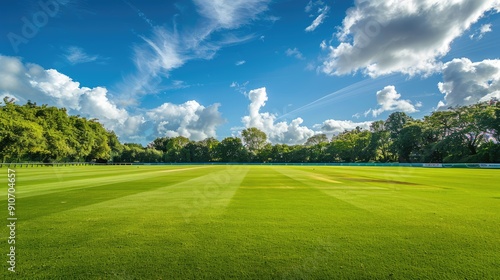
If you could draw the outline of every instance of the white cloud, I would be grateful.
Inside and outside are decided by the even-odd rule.
[[[255,127],[265,132],[272,143],[299,144],[305,143],[308,138],[316,134],[323,133],[330,137],[334,135],[360,127],[363,129],[369,129],[372,122],[355,122],[346,120],[342,121],[328,119],[321,124],[314,125],[312,129],[302,125],[304,120],[300,117],[293,120],[289,123],[285,122],[277,122],[277,116],[268,112],[260,112],[268,100],[266,88],[253,89],[247,94],[251,102],[248,107],[249,115],[242,118],[243,128],[233,128],[240,129]]]
[[[41,66],[34,64],[25,64],[17,58],[0,56],[0,88],[0,92],[5,92],[15,97],[22,103],[30,100],[39,104],[46,104],[54,106],[67,108],[70,113],[78,114],[88,117],[97,118],[109,129],[117,129],[129,116],[128,112],[124,109],[120,109],[112,102],[108,98],[106,89],[101,87],[91,88],[85,87],[81,87],[79,83],[73,80],[69,77],[53,69],[44,70]]]
[[[155,125],[157,131],[156,135],[173,137],[178,136],[183,136],[197,141],[216,136],[216,127],[224,123],[224,122],[218,109],[221,104],[216,104],[206,107],[193,100],[179,105],[168,103],[166,103],[156,108],[151,110],[146,113],[147,119],[152,121]]]
[[[117,107],[113,102],[109,100],[108,95],[107,89],[101,87],[97,87],[82,95],[80,99],[80,109],[78,110],[86,115],[96,117],[100,119],[103,123],[108,125],[108,127],[115,125],[114,123],[118,122],[119,124],[123,124],[125,120],[129,117],[129,113],[125,109]]]
[[[313,1],[311,0],[310,0],[307,5],[306,4],[305,11],[306,13],[310,13],[311,12],[314,5]]]
[[[337,135],[345,131],[353,130],[357,127],[367,130],[369,129],[372,122],[359,122],[359,123],[348,120],[342,120],[344,121],[330,119],[325,121],[321,124],[314,125],[314,128],[320,130],[316,133],[325,133],[328,137],[332,137],[333,135]]]
[[[240,60],[242,61],[238,61],[234,64],[237,66],[240,66],[246,63],[246,61],[244,60]]]
[[[167,77],[172,70],[181,67],[188,61],[195,59],[211,59],[220,48],[248,41],[255,38],[255,34],[241,36],[230,32],[257,19],[261,13],[267,11],[270,0],[238,0],[234,1],[224,0],[207,1],[203,0],[194,0],[195,8],[202,17],[195,26],[188,26],[178,29],[176,23],[172,29],[164,26],[155,26],[152,30],[152,34],[147,36],[140,36],[144,43],[135,46],[133,59],[138,72],[127,77],[119,87],[121,92],[126,93],[124,99],[129,100],[140,94],[154,93],[158,90],[163,78]]]
[[[433,73],[441,68],[438,60],[449,52],[452,41],[459,37],[484,15],[488,11],[498,8],[500,0],[485,1],[459,0],[442,1],[438,0],[417,0],[399,1],[375,0],[369,1],[357,0],[355,6],[349,10],[337,35],[340,43],[337,47],[330,46],[330,52],[321,69],[327,74],[336,75],[348,74],[359,70],[370,76],[375,77],[392,73],[400,73],[412,75]]]
[[[418,103],[414,105],[408,100],[400,100],[401,96],[402,95],[397,92],[395,87],[391,85],[392,86],[386,86],[383,90],[376,92],[377,99],[377,103],[381,106],[377,109],[371,109],[364,113],[366,117],[370,113],[372,113],[373,117],[376,117],[382,113],[388,111],[400,111],[406,113],[413,113],[418,112],[417,108],[422,106],[422,104]]]
[[[151,27],[154,27],[153,21],[146,16],[143,12],[131,3],[130,2],[126,0],[121,0],[124,2],[134,10],[137,14],[145,23]]]
[[[443,68],[443,82],[439,83],[438,87],[441,93],[445,95],[444,102],[440,102],[438,108],[452,107],[459,106],[471,105],[479,102],[488,101],[492,98],[500,98],[500,60],[485,60],[473,63],[469,58],[462,58],[460,59],[455,59],[445,64]]]
[[[138,72],[134,75],[127,78],[124,87],[123,92],[130,92],[132,95],[140,93],[144,94],[154,90],[154,87],[162,76],[168,76],[169,72],[174,69],[182,66],[187,59],[186,55],[182,52],[181,42],[178,34],[168,31],[162,27],[156,27],[153,31],[153,36],[150,38],[141,36],[145,43],[144,45],[136,45],[134,48],[134,62]]]
[[[302,53],[296,48],[292,49],[288,48],[285,53],[286,53],[287,56],[294,57],[298,59],[304,59],[304,57]]]
[[[492,24],[485,24],[481,26],[480,31],[481,35],[486,34],[484,33],[492,32]]]
[[[324,40],[320,43],[320,47],[322,50],[326,50],[328,47],[325,40]]]
[[[82,48],[73,46],[67,49],[65,55],[64,54],[65,57],[68,61],[69,62],[74,65],[84,63],[93,62],[98,60],[102,58],[101,57],[97,55],[90,55],[86,53],[85,52]]]
[[[261,13],[268,10],[268,5],[271,0],[214,0],[210,1],[202,0],[193,0],[200,14],[209,19],[215,26],[214,28],[234,29],[239,27],[244,24],[245,24],[254,19]]]
[[[474,34],[470,35],[470,39],[478,38],[477,39],[477,40],[481,40],[484,36],[487,33],[492,32],[492,24],[483,24]]]
[[[247,94],[251,102],[248,108],[249,112],[249,115],[242,118],[242,122],[246,128],[255,127],[265,132],[272,143],[299,144],[303,144],[307,139],[315,134],[313,130],[301,125],[304,121],[300,118],[296,118],[289,123],[285,122],[276,122],[276,115],[266,112],[261,113],[260,111],[268,99],[266,88],[253,89]]]
[[[246,88],[249,83],[249,81],[247,81],[241,84],[237,82],[232,82],[230,86],[230,88],[234,88],[236,91],[241,93],[242,94],[246,95]]]
[[[326,18],[329,11],[329,7],[328,6],[324,6],[324,7],[319,9],[319,14],[309,26],[305,28],[306,33],[307,32],[311,32],[314,31],[317,27],[323,23]]]
[[[122,141],[140,141],[145,143],[157,137],[169,135],[179,135],[187,137],[193,140],[201,140],[207,137],[216,137],[216,128],[224,122],[218,109],[220,105],[216,104],[206,107],[195,101],[189,101],[179,105],[166,103],[156,108],[135,114],[120,107],[112,100],[106,88],[100,87],[91,88],[81,87],[79,83],[53,69],[46,70],[35,64],[24,64],[19,58],[0,56],[0,95],[13,97],[23,103],[29,100],[41,104],[67,108],[70,114],[76,114],[90,118],[97,118],[108,129],[115,131]]]

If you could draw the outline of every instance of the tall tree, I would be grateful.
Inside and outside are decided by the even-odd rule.
[[[327,136],[325,135],[327,134],[317,134],[307,139],[306,143],[303,145],[308,146],[312,146],[323,143],[328,143],[329,141]]]
[[[397,138],[399,133],[403,128],[405,124],[413,120],[414,119],[409,116],[403,112],[395,112],[391,114],[390,114],[387,120],[385,121],[384,125],[385,129],[389,131],[392,139],[396,139]]]
[[[400,148],[396,146],[396,142],[399,135],[401,131],[407,123],[408,123],[414,120],[404,112],[395,112],[390,114],[388,118],[384,124],[385,129],[390,133],[390,137],[392,142],[390,149],[392,153],[397,154]],[[402,158],[399,158],[399,161],[406,161]]]
[[[422,144],[422,126],[421,122],[415,121],[407,124],[401,129],[394,143],[395,148],[398,156],[401,162],[411,162],[415,159],[420,159],[421,155],[420,149]]]
[[[248,150],[254,154],[265,146],[267,139],[267,135],[262,131],[254,127],[253,127],[243,130],[242,133],[243,143]]]
[[[385,129],[385,122],[380,120],[372,123],[370,129],[371,133],[372,133],[370,142],[367,148],[368,157],[372,160],[380,162],[386,162],[395,160],[394,155],[391,150],[392,141],[390,137],[390,132]]]

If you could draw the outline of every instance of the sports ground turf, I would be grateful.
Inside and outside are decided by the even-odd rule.
[[[3,225],[0,248],[4,259],[0,279],[218,279],[222,278],[245,279],[500,279],[500,170],[468,169],[438,169],[391,167],[237,166],[88,166],[84,167],[43,167],[16,168],[16,273],[8,271],[8,228]],[[0,210],[7,225],[7,168],[0,168],[5,186],[0,203]]]

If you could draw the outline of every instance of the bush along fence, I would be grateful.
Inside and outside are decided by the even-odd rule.
[[[20,167],[18,168],[27,167],[50,167],[71,166],[86,166],[95,165],[95,163],[91,162],[79,162],[59,163],[35,163],[30,162],[26,163],[0,163],[0,168],[6,167],[11,168],[15,168]]]
[[[5,167],[27,167],[52,167],[75,166],[113,166],[117,165],[152,166],[183,165],[259,165],[264,166],[268,165],[270,166],[274,165],[285,166],[327,166],[336,167],[340,166],[363,167],[410,167],[433,168],[477,168],[500,169],[500,164],[484,163],[241,163],[229,162],[187,163],[139,163],[141,162],[125,163],[121,162],[117,163],[110,162],[106,163],[86,162],[70,162],[66,163],[0,163],[0,168]]]

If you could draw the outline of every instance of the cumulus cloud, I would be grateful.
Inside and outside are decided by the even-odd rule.
[[[286,55],[290,57],[294,57],[298,59],[304,59],[304,57],[302,53],[296,48],[292,49],[288,48],[285,53]]]
[[[67,108],[70,113],[78,114],[88,117],[97,118],[109,129],[118,129],[130,115],[125,109],[121,109],[108,99],[108,93],[106,89],[101,87],[90,88],[80,86],[80,83],[74,81],[69,77],[53,69],[44,70],[41,66],[34,64],[25,64],[17,58],[12,57],[0,56],[0,91],[9,96],[13,96],[18,100],[23,103],[29,100],[42,104],[46,104],[54,106]]]
[[[248,108],[249,112],[249,115],[242,118],[242,122],[246,128],[255,127],[265,132],[272,143],[299,144],[303,144],[307,139],[315,134],[315,132],[307,127],[302,125],[304,119],[298,118],[294,119],[290,123],[284,122],[276,122],[276,115],[268,112],[260,112],[268,99],[266,88],[253,89],[247,94],[251,102]]]
[[[224,123],[224,121],[218,109],[221,104],[216,104],[206,107],[195,101],[189,101],[179,105],[168,103],[166,103],[157,108],[153,109],[146,113],[147,118],[156,124],[157,135],[163,135],[171,137],[182,136],[195,140],[202,140],[209,137],[214,137],[216,134],[216,127]]]
[[[491,100],[493,98],[500,98],[500,60],[484,60],[480,62],[473,62],[467,58],[455,59],[445,64],[443,68],[443,81],[438,84],[439,91],[445,95],[444,102],[440,102],[438,106],[442,109],[446,107],[464,106]]]
[[[320,130],[316,133],[325,133],[328,137],[332,137],[333,135],[337,135],[345,131],[353,130],[358,127],[367,130],[369,129],[372,122],[355,122],[348,120],[334,120],[330,119],[325,121],[321,124],[314,125],[314,129]]]
[[[369,1],[357,0],[354,7],[348,10],[342,25],[337,34],[340,44],[336,47],[330,46],[328,56],[321,69],[325,73],[333,75],[341,75],[359,71],[373,77],[394,73],[401,73],[411,75],[424,74],[430,74],[441,68],[438,60],[449,52],[452,41],[459,37],[484,15],[487,11],[498,10],[500,0],[485,1],[459,0],[448,1],[432,0],[422,1],[418,0],[398,1],[375,0]]]
[[[306,33],[307,32],[311,32],[313,31],[324,22],[330,9],[329,6],[324,5],[326,6],[323,7],[318,9],[318,12],[319,14],[308,27],[305,28]]]
[[[184,136],[194,140],[201,140],[207,137],[216,137],[216,128],[224,122],[218,109],[220,105],[216,104],[206,107],[192,100],[180,105],[168,103],[141,113],[134,113],[118,106],[110,97],[108,90],[102,87],[89,88],[80,86],[80,84],[69,77],[53,69],[47,70],[36,64],[26,64],[17,58],[0,55],[0,96],[6,96],[13,97],[21,103],[30,100],[39,104],[46,104],[53,106],[67,108],[70,114],[76,114],[90,118],[97,118],[107,129],[115,131],[122,141],[146,142],[162,136]]]
[[[383,90],[376,92],[377,99],[377,103],[381,106],[377,109],[371,109],[365,112],[365,117],[372,112],[373,117],[376,117],[382,113],[388,111],[400,111],[406,113],[413,113],[418,112],[417,108],[422,106],[421,102],[413,105],[411,101],[407,100],[400,100],[401,96],[396,90],[395,86],[390,86],[386,86]]]

